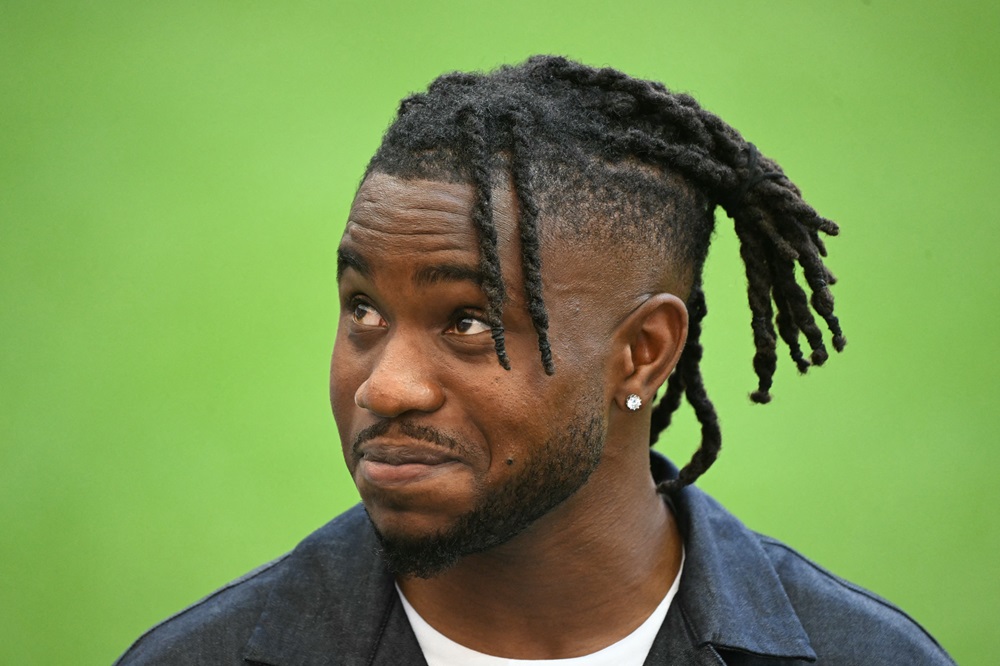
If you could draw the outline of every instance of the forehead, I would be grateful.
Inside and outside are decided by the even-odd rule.
[[[472,221],[472,214],[476,199],[475,188],[469,183],[405,178],[374,172],[367,177],[356,194],[340,246],[342,252],[360,252],[365,258],[400,253],[405,255],[422,254],[429,262],[431,254],[467,253],[463,259],[478,263],[480,252],[478,235]],[[566,237],[547,222],[543,213],[538,220],[538,245],[542,267],[542,280],[548,297],[559,300],[571,297],[575,304],[599,299],[612,282],[605,273],[613,263],[608,243],[583,243],[579,236]],[[504,279],[518,284],[522,281],[520,252],[519,210],[513,189],[509,186],[493,187],[490,204]]]
[[[386,249],[409,249],[418,244],[423,249],[456,249],[473,246],[477,238],[471,222],[474,194],[472,185],[425,180],[408,180],[374,172],[363,182],[354,200],[341,245],[377,246]]]
[[[353,268],[362,274],[373,278],[390,272],[425,286],[443,281],[469,281],[482,286],[484,278],[478,234],[473,224],[472,213],[476,199],[474,187],[470,184],[418,179],[406,179],[374,172],[364,180],[355,198],[338,252],[338,281],[346,268]],[[508,287],[507,298],[518,295],[522,281],[514,197],[508,188],[495,188],[491,194],[491,210],[497,237],[503,278]]]

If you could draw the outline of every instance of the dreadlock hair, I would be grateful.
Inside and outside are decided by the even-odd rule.
[[[675,491],[693,482],[712,465],[722,444],[717,415],[704,387],[700,367],[703,350],[699,337],[707,310],[701,275],[714,225],[714,209],[720,205],[733,221],[746,271],[758,386],[749,396],[756,403],[769,403],[779,334],[800,372],[829,358],[816,313],[832,334],[832,347],[841,352],[846,342],[833,310],[832,275],[822,261],[827,253],[819,234],[836,235],[839,228],[808,205],[777,164],[761,154],[735,130],[685,94],[673,93],[660,83],[632,78],[612,68],[595,69],[560,57],[536,56],[517,66],[505,66],[488,73],[450,73],[437,78],[425,92],[406,97],[364,175],[379,172],[398,177],[472,183],[476,192],[472,219],[477,232],[488,319],[499,363],[509,370],[502,320],[505,292],[492,213],[493,178],[502,173],[512,185],[519,205],[519,231],[527,302],[545,372],[555,371],[548,335],[548,317],[543,298],[538,221],[608,244],[637,243],[658,262],[687,274],[689,327],[686,345],[651,416],[650,446],[667,426],[685,396],[701,424],[701,445],[676,478],[661,485],[661,491]],[[799,344],[800,332],[811,349],[807,359]],[[796,276],[796,264],[801,267],[808,295]]]

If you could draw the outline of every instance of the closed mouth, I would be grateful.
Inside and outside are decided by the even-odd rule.
[[[437,465],[459,461],[452,451],[443,451],[420,442],[392,443],[373,443],[362,444],[359,452],[360,460],[391,465],[417,464],[422,465]]]
[[[373,443],[360,446],[356,475],[357,482],[370,486],[385,488],[400,487],[430,481],[460,467],[462,462],[454,453],[429,446],[420,442],[398,443]]]

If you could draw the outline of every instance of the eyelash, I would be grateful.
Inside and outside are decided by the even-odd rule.
[[[351,316],[356,324],[365,325],[359,320],[364,318],[362,317],[358,318],[357,314],[358,308],[364,308],[369,312],[373,313],[379,316],[380,322],[384,322],[384,319],[377,309],[371,304],[361,300],[356,300],[350,305]]]
[[[472,335],[485,332],[490,330],[490,325],[481,312],[471,309],[459,309],[451,319],[446,331],[456,328],[461,321],[471,320],[482,325],[485,330]],[[381,321],[385,320],[379,311],[368,299],[358,295],[354,295],[347,299],[344,305],[346,310],[350,315],[357,325],[363,325],[355,315],[356,310],[360,307],[368,308],[379,316]],[[466,334],[459,332],[457,336],[465,336]]]
[[[458,323],[467,320],[472,320],[481,324],[488,331],[490,330],[490,326],[482,314],[473,311],[465,310],[457,312],[455,317],[453,317],[451,326],[448,328],[457,327]],[[479,333],[486,332],[484,331],[480,331]],[[461,336],[466,334],[460,333]]]

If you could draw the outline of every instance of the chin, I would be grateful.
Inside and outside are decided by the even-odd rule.
[[[440,488],[424,487],[419,492],[415,489],[385,488],[362,482],[357,484],[365,510],[378,533],[394,539],[417,540],[451,532],[464,516],[475,512],[477,499],[470,488],[449,488],[447,493]]]
[[[387,507],[383,504],[362,500],[370,521],[380,539],[408,542],[435,539],[452,531],[456,522],[456,518],[432,513]]]
[[[464,555],[444,545],[436,538],[418,537],[387,536],[376,528],[379,544],[378,553],[389,571],[396,576],[403,577],[432,578],[445,572],[456,564]]]

